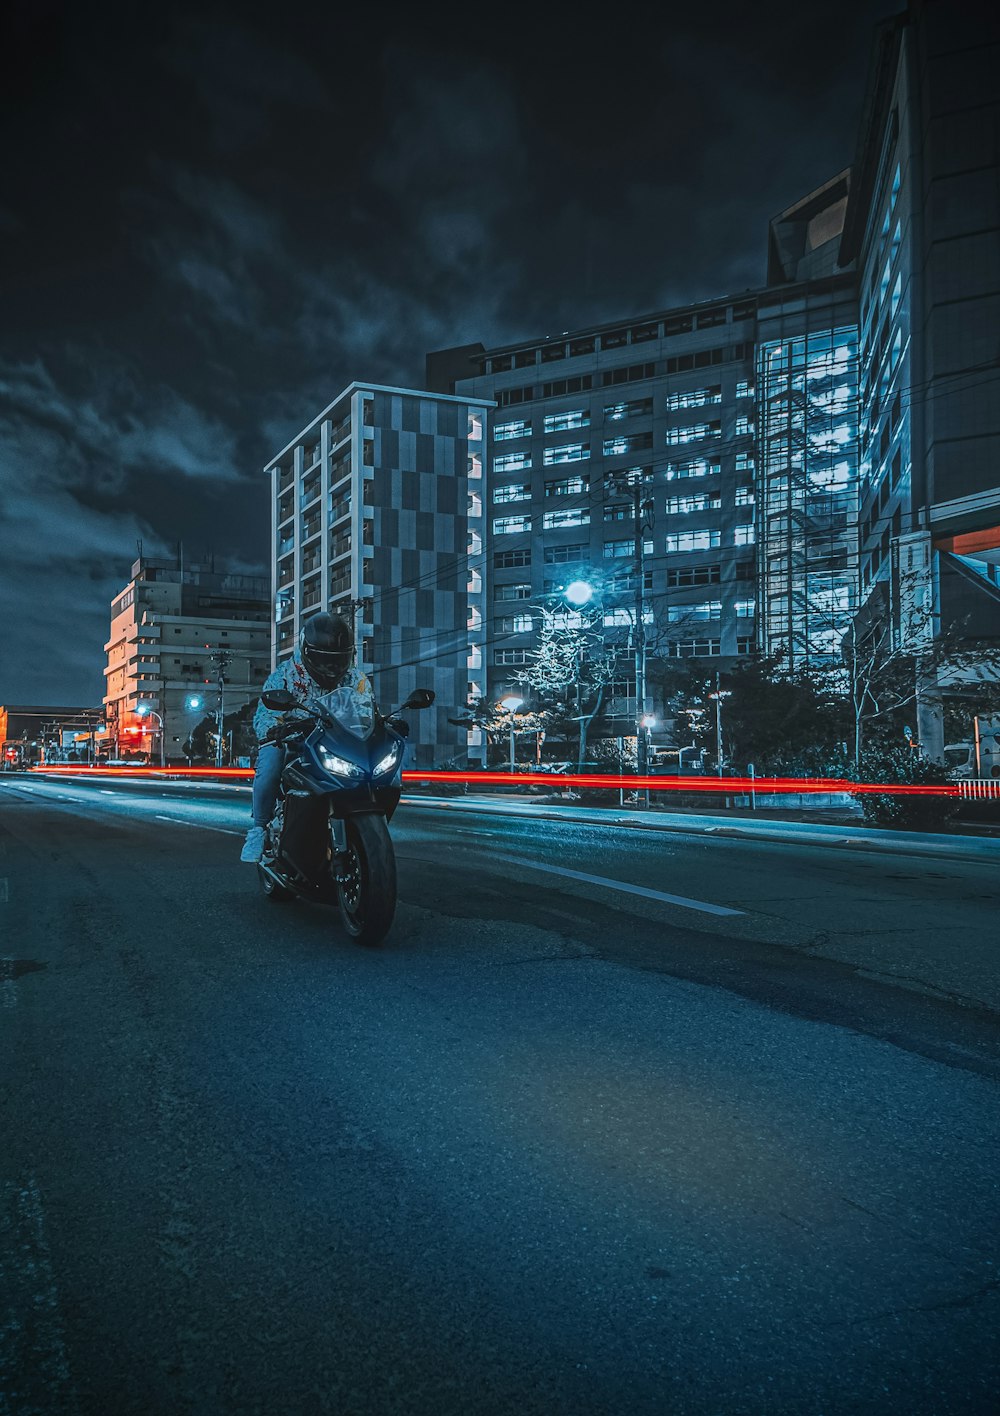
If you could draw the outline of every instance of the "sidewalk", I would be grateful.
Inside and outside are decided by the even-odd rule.
[[[829,823],[811,819],[820,813],[797,812],[796,819],[763,820],[748,809],[737,808],[724,813],[710,814],[687,810],[643,809],[631,807],[584,807],[574,803],[554,804],[487,794],[471,794],[458,796],[403,795],[406,806],[446,807],[459,811],[484,812],[595,825],[609,825],[628,829],[662,831],[840,848],[980,860],[1000,865],[1000,838],[960,833],[930,833],[879,829],[846,822]]]

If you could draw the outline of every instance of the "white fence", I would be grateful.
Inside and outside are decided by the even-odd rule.
[[[957,783],[962,798],[971,800],[1000,799],[1000,778],[993,779],[974,779],[962,780]]]

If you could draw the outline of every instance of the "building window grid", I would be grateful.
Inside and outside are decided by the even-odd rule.
[[[693,390],[675,392],[669,395],[666,400],[666,410],[670,412],[722,402],[721,386],[716,385]]]

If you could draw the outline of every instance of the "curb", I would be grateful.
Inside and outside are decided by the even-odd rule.
[[[933,834],[889,831],[870,831],[866,828],[812,823],[752,822],[742,819],[704,815],[677,817],[659,813],[651,820],[645,813],[611,808],[579,808],[522,803],[499,803],[490,800],[448,797],[444,798],[404,796],[401,801],[410,806],[447,807],[463,811],[555,820],[595,826],[612,826],[625,829],[831,847],[855,851],[862,850],[968,860],[980,857],[1000,863],[1000,838],[946,834]]]

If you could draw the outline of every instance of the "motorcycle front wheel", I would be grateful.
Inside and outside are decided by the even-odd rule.
[[[347,821],[347,852],[338,869],[338,889],[341,915],[348,934],[362,945],[375,945],[381,942],[390,928],[395,912],[397,887],[395,856],[385,819],[375,814],[355,816]]]

